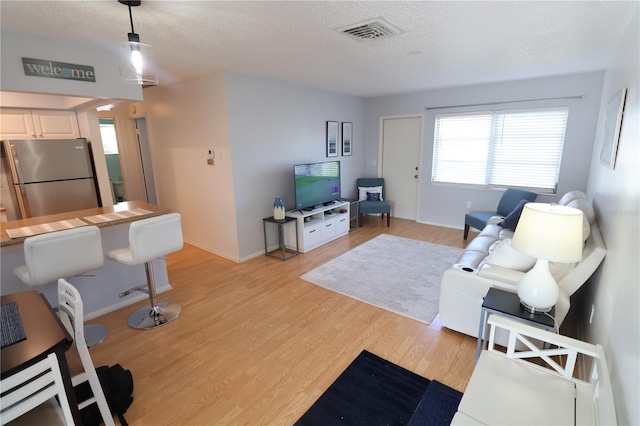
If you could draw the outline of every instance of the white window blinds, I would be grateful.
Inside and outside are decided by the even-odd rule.
[[[559,173],[568,112],[568,107],[549,109],[515,110],[461,114],[444,114],[436,116],[432,182],[474,185],[488,187],[500,187],[511,186],[535,189],[541,192],[555,192]]]

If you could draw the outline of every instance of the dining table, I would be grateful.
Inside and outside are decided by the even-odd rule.
[[[0,378],[4,379],[42,360],[52,353],[56,354],[59,363],[65,389],[71,408],[75,425],[81,425],[82,422],[68,366],[64,352],[72,346],[73,338],[68,332],[44,296],[34,290],[0,296],[4,312],[6,308],[10,308],[14,315],[8,316],[3,315],[3,321],[8,322],[3,326],[11,326],[13,330],[17,329],[21,332],[15,334],[22,337],[17,337],[15,342],[4,341],[7,336],[3,336],[3,346],[0,350],[1,368]]]

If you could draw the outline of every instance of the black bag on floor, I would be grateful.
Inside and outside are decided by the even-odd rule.
[[[134,388],[132,375],[130,371],[124,369],[120,364],[116,364],[110,367],[104,366],[96,367],[96,372],[102,387],[104,395],[111,412],[117,415],[122,426],[127,426],[128,424],[123,416],[133,401],[132,393]],[[103,422],[97,404],[92,404],[81,410],[82,421],[85,426],[98,426]],[[88,382],[84,382],[75,388],[77,398],[79,402],[86,400],[93,395]]]

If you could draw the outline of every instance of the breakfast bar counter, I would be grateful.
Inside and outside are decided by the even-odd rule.
[[[168,209],[138,201],[130,201],[111,206],[70,212],[5,222],[0,224],[1,236],[0,276],[1,282],[0,293],[6,295],[31,290],[36,290],[44,295],[52,306],[57,306],[57,282],[33,288],[23,283],[13,272],[16,267],[25,264],[23,242],[28,236],[81,226],[94,225],[100,228],[103,248],[104,252],[129,246],[128,232],[130,223],[151,217],[169,213]],[[145,265],[131,266],[112,261],[106,258],[103,267],[80,276],[59,278],[65,278],[78,289],[83,300],[85,320],[104,314],[148,297],[145,293],[135,292],[120,299],[119,294],[131,288],[146,283]],[[162,292],[171,288],[168,279],[165,260],[161,258],[152,262],[157,291]]]
[[[39,225],[45,225],[57,223],[63,221],[71,221],[78,218],[83,225],[95,225],[102,228],[131,222],[137,220],[168,213],[170,210],[139,201],[129,201],[116,204],[113,206],[61,213],[52,215],[42,216],[4,222],[0,224],[0,247],[3,247],[22,243],[27,236],[11,238],[8,232],[26,227],[36,227]],[[104,220],[97,223],[87,219],[102,215],[109,219],[108,215],[115,213],[120,213],[121,217],[114,215],[112,220]],[[127,214],[127,212],[142,212],[144,211],[149,212],[142,214]]]

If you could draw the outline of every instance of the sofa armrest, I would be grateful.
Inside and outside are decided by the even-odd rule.
[[[583,258],[569,273],[558,282],[558,286],[566,291],[570,295],[576,292],[591,276],[596,270],[605,258],[607,252],[598,224],[594,221],[591,227],[590,235],[583,250]]]
[[[477,337],[479,328],[481,307],[484,298],[490,288],[495,287],[515,293],[518,289],[515,284],[499,280],[479,276],[476,269],[470,268],[465,272],[466,266],[457,264],[446,269],[441,280],[439,304],[439,314],[441,325],[447,328],[472,336]]]
[[[521,279],[526,273],[518,271],[511,269],[505,268],[500,266],[488,264],[484,264],[478,272],[478,276],[480,276],[488,279],[497,280],[501,282],[512,284],[517,286]]]
[[[487,225],[492,224],[497,224],[503,221],[505,217],[501,216],[493,216],[487,221]]]

